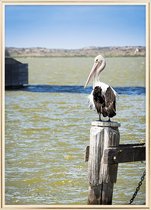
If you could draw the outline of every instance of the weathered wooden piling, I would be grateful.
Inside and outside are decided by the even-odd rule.
[[[90,145],[89,149],[88,166],[89,191],[88,194],[88,204],[104,204],[104,205],[108,204],[112,204],[113,186],[116,181],[117,177],[117,173],[118,165],[116,162],[112,164],[108,163],[108,161],[104,161],[105,157],[105,151],[109,148],[119,147],[120,136],[118,128],[120,124],[116,122],[109,122],[93,121],[92,124],[90,131]]]

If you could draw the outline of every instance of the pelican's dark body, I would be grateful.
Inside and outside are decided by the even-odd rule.
[[[103,95],[102,88],[100,86],[96,86],[93,91],[93,99],[95,107],[98,113],[99,114],[104,116],[102,117],[107,117],[111,118],[115,116],[116,114],[116,99],[113,91],[110,86],[107,89],[104,96],[104,93]]]

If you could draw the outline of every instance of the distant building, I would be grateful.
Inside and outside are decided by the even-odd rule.
[[[136,48],[134,52],[135,55],[140,52],[140,49],[138,48]]]
[[[6,88],[21,87],[27,84],[28,84],[28,64],[24,64],[20,62],[13,58],[9,57],[9,55],[5,54],[8,57],[5,57],[5,86]]]

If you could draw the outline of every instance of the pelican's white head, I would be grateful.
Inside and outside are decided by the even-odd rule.
[[[99,75],[104,68],[105,68],[106,64],[106,62],[103,56],[101,55],[97,55],[99,56],[96,56],[94,60],[94,64],[91,70],[86,82],[84,87],[86,87],[90,81],[94,80],[94,79],[98,80]]]

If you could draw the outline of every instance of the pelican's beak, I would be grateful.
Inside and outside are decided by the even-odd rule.
[[[95,62],[91,70],[86,82],[84,88],[87,86],[90,81],[92,81],[93,78],[96,72],[98,65],[98,61],[97,63]]]

